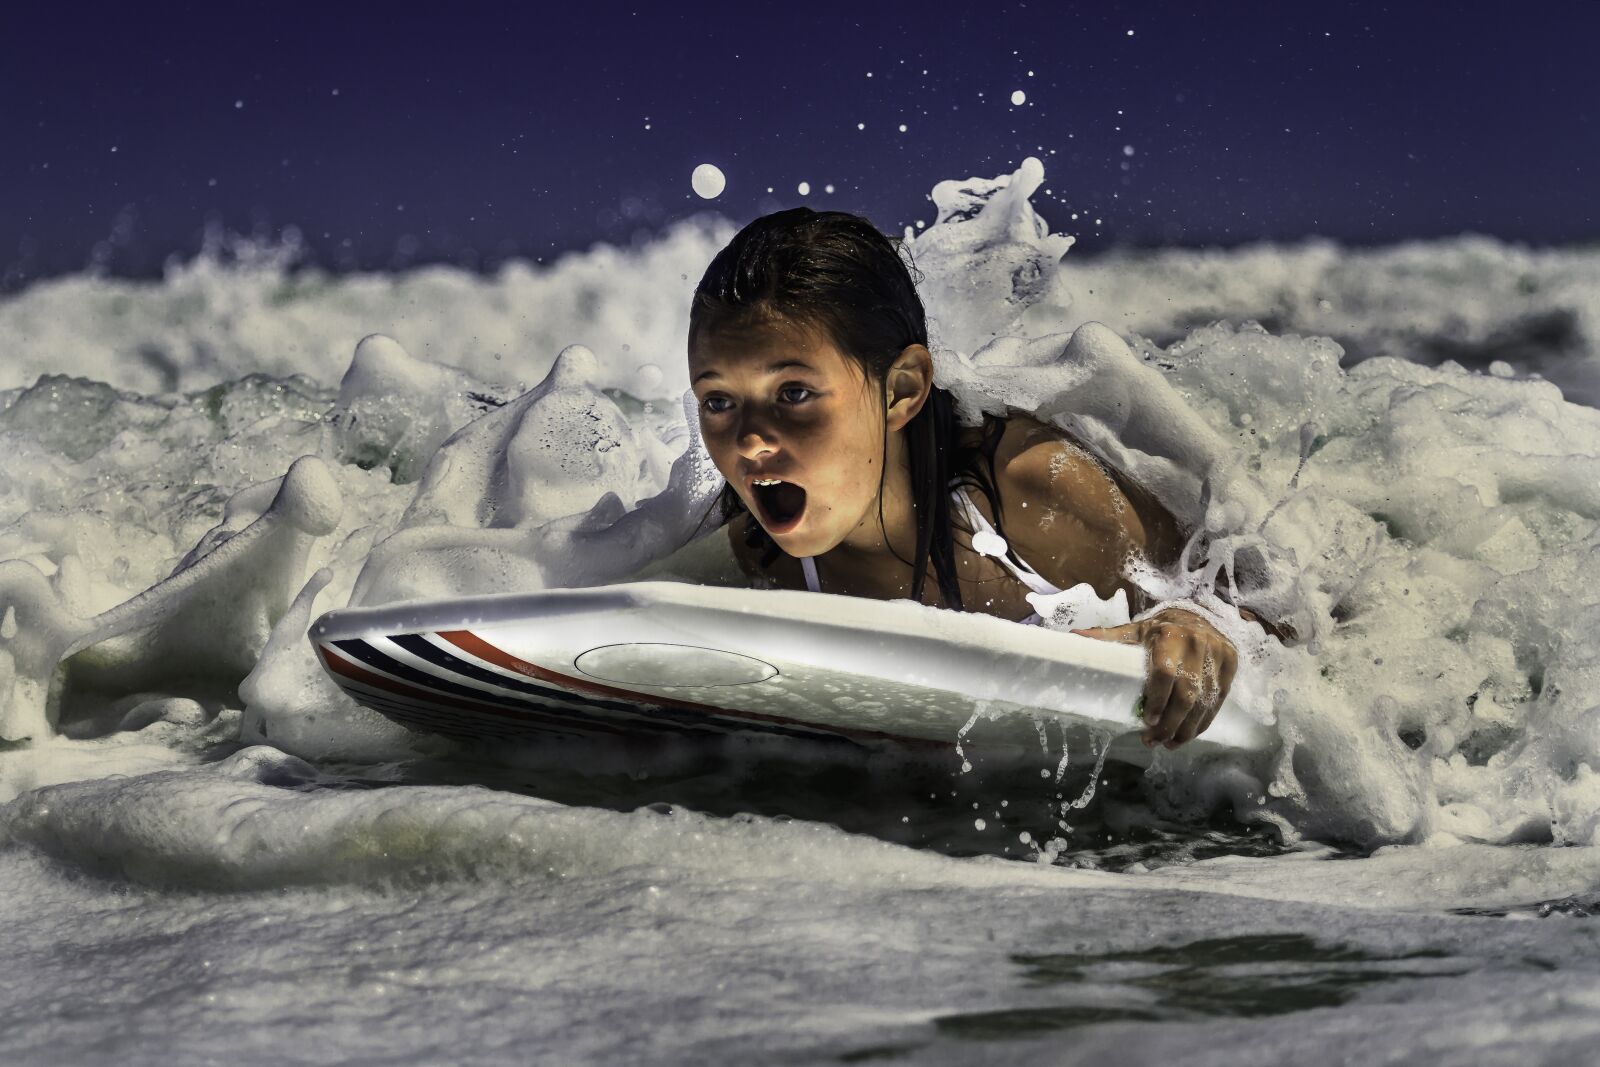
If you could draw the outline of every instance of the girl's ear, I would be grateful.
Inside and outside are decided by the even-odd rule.
[[[885,393],[888,404],[887,427],[890,432],[903,429],[918,413],[930,394],[933,384],[933,366],[930,351],[920,343],[905,347],[887,373],[885,383]]]

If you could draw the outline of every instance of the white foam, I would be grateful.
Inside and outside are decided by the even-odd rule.
[[[1390,983],[1335,1009],[1238,1020],[1184,1001],[1159,1024],[1074,1029],[1080,1057],[1225,1061],[1245,1041],[1286,1063],[1389,1057],[1573,1061],[1594,1046],[1594,1003],[1576,977],[1591,965],[1559,902],[1589,908],[1600,871],[1600,657],[1596,653],[1600,416],[1564,400],[1593,383],[1600,255],[1518,250],[1481,238],[1358,252],[1333,246],[1129,254],[1076,263],[1029,205],[1044,168],[1028,160],[1014,174],[938,185],[938,220],[911,241],[936,327],[936,367],[969,418],[1013,404],[1069,429],[1203,533],[1188,548],[1195,574],[1132,572],[1154,597],[1200,599],[1243,651],[1239,695],[1283,740],[1264,767],[1158,755],[1150,784],[1158,815],[1232,811],[1302,836],[1386,847],[1363,859],[1229,857],[1114,875],[1048,865],[1094,860],[1006,827],[996,798],[958,814],[964,835],[1038,864],[952,859],[800,821],[598,810],[475,787],[317,788],[392,783],[430,744],[350,703],[323,678],[303,634],[321,608],[460,592],[615,580],[695,534],[720,485],[680,395],[688,294],[729,227],[697,222],[632,251],[601,247],[546,268],[516,263],[485,279],[449,269],[339,278],[287,270],[293,250],[219,244],[153,286],[65,277],[0,302],[9,378],[0,382],[0,739],[0,788],[0,894],[8,903],[12,1005],[0,1047],[15,1062],[92,1062],[158,1032],[180,1059],[240,1059],[244,1032],[280,1058],[310,1049],[394,1059],[460,1059],[465,1024],[482,1058],[703,1062],[749,1051],[809,1061],[901,1046],[929,1062],[967,1062],[990,1051],[929,1023],[1051,1018],[1057,995],[1148,1012],[1152,986],[1126,981],[1129,950],[1209,940],[1207,954],[1300,930],[1338,963]],[[1089,959],[1093,982],[1025,987],[1018,959]],[[1125,617],[1126,607],[1067,594],[1034,605],[1064,626]],[[1289,650],[1228,615],[1215,582],[1235,600],[1294,626],[1305,640]],[[1556,900],[1542,923],[1436,914]],[[953,785],[982,777],[981,724],[962,732]],[[1046,743],[1035,782],[1048,790],[1060,757]],[[1063,783],[1091,767],[1074,740]]]
[[[1013,174],[937,185],[938,221],[906,244],[924,276],[939,379],[959,395],[963,418],[1018,407],[1072,431],[1104,461],[1147,486],[1199,534],[1188,547],[1189,572],[1129,572],[1156,599],[1193,599],[1222,623],[1245,659],[1235,692],[1285,740],[1268,782],[1232,767],[1178,781],[1170,795],[1277,823],[1289,832],[1374,843],[1430,839],[1593,841],[1597,828],[1588,602],[1600,418],[1524,372],[1534,356],[1485,361],[1492,374],[1378,357],[1344,370],[1338,343],[1223,322],[1187,329],[1165,346],[1080,318],[1090,308],[1114,323],[1173,324],[1189,313],[1139,311],[1155,285],[1237,306],[1258,307],[1272,273],[1286,267],[1293,292],[1325,286],[1317,300],[1278,300],[1313,321],[1328,305],[1362,308],[1367,338],[1427,337],[1423,361],[1444,343],[1492,345],[1504,323],[1544,314],[1568,324],[1555,343],[1589,360],[1591,259],[1462,242],[1343,256],[1329,245],[1202,257],[1181,253],[1063,266],[1071,238],[1052,233],[1028,203],[1045,170],[1030,158]],[[435,269],[391,279],[342,279],[286,274],[280,259],[223,267],[219,258],[178,266],[155,288],[65,278],[0,303],[0,319],[18,324],[20,367],[78,347],[61,329],[106,329],[131,340],[198,293],[205,316],[156,336],[160,359],[85,364],[129,384],[199,384],[245,367],[266,372],[188,398],[55,378],[6,394],[0,425],[14,456],[0,500],[2,735],[48,737],[60,699],[98,683],[180,688],[172,665],[204,662],[220,684],[249,679],[247,730],[309,756],[391,751],[397,734],[320,686],[296,629],[315,605],[616,581],[700,532],[719,482],[679,404],[644,404],[612,383],[641,380],[679,391],[685,287],[725,229],[681,228],[634,254],[600,248],[541,272],[514,266],[487,280]],[[1476,303],[1468,326],[1445,326],[1378,291],[1366,270],[1419,287],[1431,267],[1503,301]],[[416,303],[440,311],[424,337],[495,338],[519,369],[544,368],[543,382],[518,394],[487,351],[371,334],[367,324]],[[355,321],[337,394],[327,359],[294,340],[298,329],[335,335]],[[1215,589],[1302,635],[1290,650],[1232,616]],[[1493,271],[1510,262],[1530,280],[1496,291]],[[315,568],[327,567],[326,587],[289,606]],[[616,343],[543,345],[552,330]],[[85,297],[85,315],[53,315],[71,293]],[[90,644],[69,660],[65,686],[51,687],[55,662]],[[202,356],[196,338],[230,330]],[[325,385],[282,373],[312,367]]]
[[[326,388],[336,385],[358,340],[376,332],[394,338],[416,357],[514,390],[545,375],[559,350],[578,339],[605,356],[601,385],[628,389],[637,363],[644,357],[669,371],[658,396],[675,397],[688,384],[682,351],[692,290],[710,257],[734,232],[726,221],[704,217],[675,226],[636,252],[603,244],[541,264],[513,259],[485,278],[454,267],[432,266],[397,275],[357,274],[335,277],[315,269],[293,269],[303,252],[292,238],[276,246],[210,232],[203,253],[188,262],[174,261],[157,284],[75,275],[43,281],[0,301],[0,335],[7,338],[6,360],[0,368],[0,389],[31,385],[42,373],[80,376],[148,394],[199,390],[255,373],[282,379],[296,374]]]

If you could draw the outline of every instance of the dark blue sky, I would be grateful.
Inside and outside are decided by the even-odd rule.
[[[382,267],[437,260],[479,266],[620,240],[711,206],[737,221],[794,202],[864,212],[886,231],[933,215],[925,194],[937,179],[1002,173],[1031,153],[1046,160],[1048,195],[1034,201],[1055,229],[1080,235],[1080,251],[1126,244],[1212,244],[1321,235],[1364,244],[1473,231],[1541,245],[1600,239],[1600,78],[1594,73],[1600,4],[1445,5],[1008,3],[978,4],[580,4],[390,6],[261,4],[13,5],[0,24],[0,268],[6,288],[88,264],[94,251],[114,273],[153,273],[169,253],[193,254],[208,219],[237,232],[301,229],[312,261],[330,267]],[[689,174],[702,161],[724,170],[729,188],[712,206],[690,193]]]

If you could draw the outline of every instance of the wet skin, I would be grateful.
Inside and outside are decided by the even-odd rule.
[[[915,541],[915,518],[904,429],[925,403],[932,386],[932,359],[925,346],[905,348],[880,384],[870,380],[825,334],[794,323],[773,321],[743,330],[698,335],[690,341],[689,366],[703,440],[715,464],[785,554],[768,569],[760,565],[735,522],[728,529],[734,553],[751,578],[784,588],[806,588],[798,557],[813,556],[825,591],[882,600],[910,597]],[[1058,431],[1021,415],[1009,419],[994,457],[1004,531],[1015,552],[1060,589],[1087,581],[1103,599],[1124,588],[1137,612],[1147,600],[1124,576],[1128,560],[1140,557],[1170,567],[1184,543],[1175,521],[1146,491],[1113,475]],[[1234,647],[1208,621],[1192,613],[1170,608],[1157,617],[1116,627],[1077,631],[1089,637],[1145,646],[1149,665],[1144,695],[1146,744],[1176,748],[1209,727],[1227,693],[1238,661]],[[1024,585],[995,561],[971,550],[970,531],[956,528],[955,557],[964,606],[1015,621],[1032,613]],[[775,532],[751,482],[760,477],[779,478],[805,489],[805,505],[798,524]],[[921,599],[943,605],[930,564]],[[992,523],[995,518],[981,492],[972,499]]]

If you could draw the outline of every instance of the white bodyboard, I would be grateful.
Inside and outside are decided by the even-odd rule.
[[[413,729],[471,738],[525,740],[558,734],[713,733],[752,731],[780,736],[922,746],[953,746],[967,731],[982,744],[1038,748],[1040,721],[1082,726],[1112,740],[1111,758],[1148,763],[1134,709],[1146,675],[1144,650],[971,613],[810,592],[742,589],[646,581],[601,587],[427,601],[329,612],[314,623],[309,636],[330,675],[350,697]],[[1258,750],[1270,743],[1266,728],[1227,703],[1208,731],[1188,747]]]

